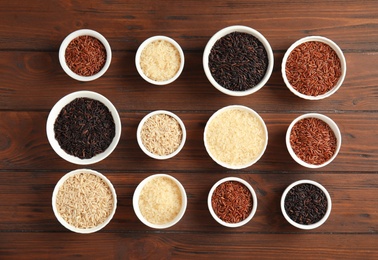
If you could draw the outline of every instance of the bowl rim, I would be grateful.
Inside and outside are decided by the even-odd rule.
[[[88,81],[92,81],[102,76],[108,69],[110,65],[112,58],[112,53],[110,45],[106,38],[98,32],[90,29],[80,29],[70,33],[62,42],[59,49],[59,61],[61,66],[66,73],[68,75],[72,78],[76,80],[85,82]],[[93,75],[89,76],[82,76],[75,73],[69,68],[66,62],[65,55],[65,51],[71,41],[76,38],[80,36],[85,36],[85,35],[93,37],[97,39],[102,43],[105,48],[107,57],[106,56],[106,61],[104,65],[101,70],[97,73]]]
[[[252,186],[245,180],[241,178],[231,176],[233,177],[226,177],[219,180],[213,185],[208,194],[207,202],[209,211],[211,215],[214,219],[216,221],[220,224],[226,227],[233,228],[240,227],[248,223],[254,216],[257,210],[257,206],[258,202],[256,193]],[[229,223],[224,221],[217,216],[212,207],[212,196],[216,188],[221,184],[228,181],[233,181],[238,182],[242,184],[248,188],[251,194],[253,202],[252,208],[251,212],[247,218],[237,223]]]
[[[212,85],[221,92],[228,95],[233,96],[246,96],[254,93],[261,89],[268,81],[273,71],[274,63],[274,57],[272,49],[269,42],[265,37],[265,36],[258,31],[250,27],[242,25],[232,25],[234,26],[229,26],[222,29],[217,32],[210,38],[205,47],[202,60],[203,66],[204,71],[206,76]],[[256,37],[263,45],[267,53],[268,61],[268,65],[267,70],[264,76],[260,82],[255,86],[247,90],[243,91],[235,91],[227,89],[219,84],[213,77],[210,71],[208,64],[209,55],[213,46],[217,40],[233,32],[238,32],[247,33],[252,35]]]
[[[299,164],[305,167],[313,169],[323,167],[331,163],[337,156],[341,148],[342,140],[342,136],[339,128],[335,122],[329,117],[325,115],[318,113],[307,113],[299,116],[292,121],[289,126],[286,132],[285,141],[286,139],[286,146],[289,153],[294,160]],[[335,134],[337,140],[335,153],[334,154],[330,159],[322,164],[318,165],[311,164],[304,161],[297,156],[291,146],[290,141],[290,135],[293,127],[296,123],[305,118],[316,118],[321,120],[327,124]]]
[[[138,125],[137,130],[137,141],[139,146],[144,153],[150,157],[156,159],[160,160],[164,160],[169,159],[177,155],[183,148],[185,144],[187,135],[185,125],[179,116],[178,116],[174,113],[170,111],[164,110],[156,110],[151,112],[144,116]],[[182,139],[180,144],[178,148],[172,153],[167,155],[163,155],[161,156],[153,153],[148,150],[143,144],[141,136],[141,132],[144,125],[147,120],[151,117],[158,114],[165,114],[172,117],[173,118],[178,122],[181,128],[182,132]]]
[[[133,195],[133,202],[132,200],[134,212],[138,219],[145,225],[151,228],[158,229],[164,229],[172,227],[180,221],[184,215],[186,211],[187,205],[187,197],[185,189],[179,180],[172,176],[168,174],[158,173],[160,174],[154,174],[147,177],[140,182],[136,188]],[[181,193],[182,203],[181,208],[179,212],[173,220],[167,223],[163,224],[154,224],[147,221],[140,211],[139,206],[139,200],[140,194],[145,185],[151,180],[155,178],[159,178],[160,177],[164,177],[169,179],[173,181],[178,187]]]
[[[114,187],[110,180],[103,174],[97,171],[90,169],[77,169],[69,172],[62,176],[56,184],[53,191],[52,198],[52,207],[54,214],[57,219],[63,226],[69,230],[77,233],[86,234],[93,233],[98,231],[104,228],[112,219],[116,211],[117,205],[117,195]],[[101,178],[109,187],[112,193],[113,199],[113,204],[114,206],[112,211],[106,220],[102,223],[95,227],[86,229],[80,228],[75,227],[64,220],[61,216],[56,206],[56,198],[60,188],[66,180],[70,177],[82,173],[86,173],[93,174]]]
[[[181,74],[183,70],[185,62],[185,56],[183,51],[179,43],[172,38],[167,36],[160,35],[156,35],[148,38],[143,41],[138,48],[136,53],[135,56],[135,65],[138,72],[141,77],[146,81],[152,84],[157,85],[166,85],[171,83],[175,81]],[[179,69],[175,75],[171,78],[167,80],[161,81],[157,81],[152,79],[145,75],[140,65],[140,59],[142,52],[147,45],[153,42],[160,40],[166,41],[170,43],[176,48],[179,53],[181,61]]]
[[[208,154],[216,163],[225,168],[231,169],[235,170],[242,169],[249,167],[253,165],[259,161],[265,152],[268,144],[268,130],[264,120],[263,119],[256,111],[250,108],[243,105],[229,105],[222,108],[221,108],[212,114],[208,120],[205,126],[203,136],[203,140],[205,148]],[[264,130],[265,134],[265,143],[263,148],[258,156],[253,160],[246,164],[240,165],[231,165],[223,162],[218,159],[211,153],[208,145],[206,136],[208,129],[209,126],[213,119],[217,117],[219,115],[228,110],[242,110],[246,111],[250,113],[260,121]]]
[[[306,179],[301,179],[303,180],[299,180],[292,183],[286,188],[282,194],[280,203],[281,207],[281,211],[285,219],[293,226],[300,229],[307,230],[314,229],[319,227],[326,222],[326,221],[330,215],[332,207],[332,202],[331,197],[329,193],[325,187],[319,183],[315,181]],[[308,225],[300,224],[294,221],[290,218],[286,212],[285,207],[285,199],[288,192],[295,186],[299,185],[301,184],[311,184],[321,189],[324,193],[327,199],[327,209],[326,213],[323,217],[322,219],[315,223]]]
[[[335,42],[328,38],[321,36],[306,36],[294,42],[287,50],[284,55],[281,65],[281,71],[282,77],[287,87],[292,93],[301,98],[308,100],[320,100],[329,97],[335,93],[336,93],[343,83],[346,76],[347,67],[346,64],[346,60],[343,52],[339,46]],[[314,96],[306,95],[298,91],[292,87],[287,78],[285,68],[286,70],[286,63],[289,56],[294,49],[301,44],[307,42],[311,41],[321,42],[326,44],[332,48],[336,53],[340,60],[341,68],[341,75],[338,81],[334,87],[330,90],[322,95]]]
[[[101,161],[109,156],[114,150],[118,144],[119,140],[120,140],[122,127],[120,117],[117,110],[113,104],[104,96],[96,92],[83,90],[70,93],[61,98],[53,107],[50,111],[46,123],[46,132],[48,140],[51,146],[56,153],[62,158],[71,163],[82,165],[87,165],[96,163]],[[63,107],[71,102],[77,98],[90,98],[98,101],[105,105],[110,111],[114,121],[115,127],[115,135],[112,142],[107,149],[103,152],[92,157],[88,159],[81,159],[69,154],[61,148],[58,142],[55,138],[54,124],[57,118]]]

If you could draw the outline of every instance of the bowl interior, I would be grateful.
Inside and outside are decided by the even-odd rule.
[[[169,111],[163,110],[156,110],[146,115],[140,122],[137,129],[137,140],[140,147],[144,153],[152,158],[160,160],[163,160],[171,158],[177,155],[182,149],[185,143],[186,139],[186,129],[184,124],[182,120],[175,114]],[[158,115],[160,114],[165,114],[173,118],[177,121],[180,126],[182,133],[182,137],[181,142],[177,149],[173,152],[171,154],[165,155],[159,155],[152,152],[147,149],[143,143],[142,138],[142,134],[141,134],[143,127],[147,120],[153,116]]]
[[[282,61],[281,69],[281,73],[284,81],[289,90],[296,95],[304,99],[311,100],[320,100],[328,97],[332,95],[339,89],[343,82],[345,78],[346,74],[346,62],[345,57],[342,51],[338,45],[334,42],[326,37],[318,36],[309,36],[301,39],[292,44],[286,52]],[[335,51],[337,55],[340,60],[341,68],[341,75],[338,81],[332,89],[325,93],[317,96],[306,95],[296,90],[290,83],[285,72],[287,60],[292,51],[297,47],[302,44],[306,42],[310,42],[312,41],[321,42],[328,45]]]
[[[203,67],[206,75],[211,84],[217,89],[223,93],[232,96],[245,96],[254,93],[263,87],[269,79],[273,71],[274,59],[272,48],[267,40],[261,33],[256,30],[246,26],[236,25],[227,27],[219,31],[212,36],[208,42],[204,50],[203,57]],[[264,76],[260,82],[255,86],[247,90],[243,91],[233,91],[225,88],[218,83],[214,78],[209,68],[209,56],[212,49],[215,43],[221,38],[233,32],[247,33],[252,35],[256,37],[263,45],[267,53],[268,57],[268,65],[267,70]]]
[[[217,163],[222,166],[226,168],[233,169],[240,169],[248,167],[254,164],[261,158],[265,151],[268,143],[268,131],[265,123],[261,116],[253,110],[247,107],[239,105],[231,105],[220,109],[213,114],[209,119],[205,127],[204,134],[204,143],[206,150],[211,158]],[[216,155],[211,151],[213,150],[210,144],[208,139],[210,136],[210,131],[209,129],[212,123],[217,117],[223,113],[232,110],[238,110],[245,111],[251,114],[260,124],[262,128],[264,141],[262,148],[257,156],[245,163],[239,164],[231,164],[222,160],[218,159]],[[223,130],[219,130],[220,132]]]
[[[210,213],[215,220],[220,224],[226,227],[230,227],[233,228],[242,226],[246,224],[252,219],[255,214],[257,210],[257,197],[255,192],[251,185],[246,181],[240,178],[236,177],[227,177],[220,180],[214,184],[210,191],[208,195],[208,208]],[[212,198],[213,194],[217,187],[223,183],[228,182],[228,181],[232,181],[241,183],[242,184],[246,187],[247,187],[250,192],[252,196],[253,206],[252,204],[252,209],[248,217],[241,221],[236,223],[229,223],[225,221],[222,220],[215,212],[212,206]]]
[[[320,168],[325,166],[332,162],[337,156],[340,150],[341,146],[342,138],[341,133],[336,123],[330,118],[322,114],[314,113],[309,113],[302,115],[293,120],[291,124],[289,126],[286,133],[286,143],[287,149],[292,158],[299,164],[305,167],[310,168]],[[290,138],[292,129],[296,123],[305,118],[316,118],[321,120],[325,122],[331,129],[334,133],[337,141],[335,151],[333,155],[329,160],[324,162],[324,163],[318,165],[307,163],[297,156],[292,147],[290,143]]]
[[[102,174],[96,171],[88,169],[77,169],[66,174],[59,180],[54,189],[52,197],[52,205],[53,211],[58,221],[66,228],[71,231],[84,234],[97,232],[106,226],[110,222],[114,215],[116,210],[117,204],[117,196],[114,187],[110,181]],[[57,195],[61,186],[62,186],[67,179],[75,175],[80,173],[84,173],[91,174],[95,175],[99,177],[107,184],[110,189],[112,193],[113,199],[113,208],[110,214],[104,222],[95,227],[89,228],[88,229],[78,228],[68,223],[60,214],[58,209],[56,205]]]
[[[79,91],[67,95],[60,99],[54,106],[50,112],[47,120],[46,127],[46,131],[49,142],[55,152],[62,158],[72,163],[80,165],[87,165],[91,164],[96,163],[104,159],[110,155],[116,147],[120,139],[121,133],[121,121],[118,113],[116,109],[112,103],[105,97],[95,92],[87,91]],[[115,135],[113,140],[109,146],[105,151],[101,153],[96,155],[89,159],[82,159],[69,154],[62,149],[55,137],[54,125],[57,118],[59,114],[63,108],[65,106],[77,98],[81,98],[83,97],[88,98],[100,101],[102,103],[108,108],[112,115],[114,121],[115,127]]]
[[[314,229],[320,227],[328,218],[331,212],[332,207],[332,203],[330,195],[323,185],[322,187],[320,183],[310,180],[300,180],[293,183],[286,188],[282,195],[281,200],[281,210],[284,217],[290,224],[297,228],[307,230]],[[315,223],[307,225],[304,224],[300,224],[291,219],[287,213],[285,209],[285,200],[288,193],[292,188],[296,186],[302,184],[310,184],[315,186],[319,188],[325,194],[327,201],[327,209],[325,214],[322,219]]]
[[[135,213],[140,221],[147,226],[156,229],[163,229],[171,227],[179,222],[183,216],[186,210],[187,204],[187,197],[186,192],[184,188],[180,182],[175,178],[169,175],[165,174],[155,174],[146,178],[139,184],[135,190],[133,197],[133,208]],[[178,213],[174,218],[174,219],[166,223],[162,224],[157,224],[149,222],[142,214],[139,205],[139,201],[142,191],[146,184],[156,178],[167,178],[174,182],[180,191],[181,195],[181,207]]]
[[[175,81],[181,74],[183,70],[185,61],[184,53],[181,47],[176,41],[171,38],[166,36],[162,36],[158,35],[159,36],[154,36],[147,39],[140,45],[136,53],[135,60],[135,64],[138,72],[143,79],[148,82],[155,85],[166,85],[171,83]],[[178,70],[176,74],[171,78],[166,80],[160,81],[154,80],[150,78],[146,75],[141,67],[141,55],[146,46],[147,46],[151,43],[158,40],[165,41],[169,42],[171,44],[176,48],[179,53],[180,57],[180,65]]]
[[[112,53],[110,45],[104,36],[97,32],[93,30],[87,29],[81,29],[76,31],[75,31],[68,35],[63,41],[60,46],[59,53],[59,60],[61,65],[63,69],[66,73],[68,75],[72,78],[81,81],[91,81],[96,79],[102,76],[108,69],[110,65],[112,57]],[[82,76],[72,71],[67,64],[65,56],[66,49],[73,39],[74,39],[80,36],[89,36],[93,37],[97,39],[102,43],[105,48],[106,52],[106,61],[104,65],[101,70],[97,73],[93,75],[89,76]]]

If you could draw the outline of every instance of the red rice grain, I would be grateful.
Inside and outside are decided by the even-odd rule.
[[[91,36],[86,35],[77,37],[71,41],[67,47],[65,52],[65,56],[66,62],[69,68],[75,73],[82,76],[91,76],[97,73],[102,69],[105,64],[106,60],[106,51],[104,45],[97,39]]]
[[[316,118],[304,118],[296,123],[293,127],[290,134],[290,143],[292,148],[294,152],[301,160],[310,164],[316,165],[320,165],[331,159],[334,154],[335,154],[337,141],[336,137],[334,133],[328,124],[321,120]]]
[[[212,207],[216,215],[221,219],[226,222],[231,223],[237,223],[242,221],[248,217],[252,210],[253,203],[251,191],[244,185],[238,182],[234,181],[226,181],[218,186],[214,191],[211,201],[212,201]]]
[[[337,83],[341,75],[341,62],[335,51],[328,45],[324,43],[315,41],[309,41],[297,46],[290,54],[287,59],[285,70],[287,78],[292,87],[302,94],[312,96],[316,96],[324,94],[331,90]]]

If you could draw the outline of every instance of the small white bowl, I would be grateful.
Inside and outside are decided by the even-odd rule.
[[[54,106],[50,112],[47,119],[46,128],[47,137],[50,144],[55,152],[62,158],[69,162],[80,165],[87,165],[96,163],[104,159],[110,155],[116,147],[120,139],[121,133],[121,121],[118,113],[116,109],[112,103],[105,97],[95,92],[89,91],[78,91],[67,95],[60,99]],[[103,152],[94,156],[94,157],[87,159],[83,159],[69,154],[61,148],[58,142],[55,137],[54,125],[57,118],[59,114],[63,108],[65,106],[77,98],[84,98],[82,97],[93,99],[101,102],[108,108],[112,115],[114,121],[115,127],[115,135],[112,142],[107,149]]]
[[[305,167],[314,169],[315,168],[320,168],[325,166],[332,162],[337,156],[340,150],[341,146],[342,138],[341,133],[336,123],[330,118],[322,114],[314,113],[308,113],[300,116],[293,120],[291,124],[289,126],[286,133],[286,146],[289,153],[294,160],[299,164]],[[331,128],[334,133],[337,140],[336,149],[334,155],[327,161],[322,164],[318,165],[311,164],[304,161],[297,156],[291,146],[290,142],[290,138],[291,132],[293,127],[296,123],[305,118],[316,118],[321,120],[327,124]]]
[[[284,81],[289,90],[296,95],[304,99],[311,100],[318,100],[326,98],[332,95],[339,89],[343,82],[345,78],[346,74],[346,61],[343,53],[339,46],[334,42],[326,37],[318,36],[309,36],[298,40],[289,47],[284,56],[282,62],[281,69],[281,73]],[[311,41],[321,42],[326,44],[332,48],[336,53],[340,60],[341,66],[341,75],[337,83],[332,89],[325,93],[321,95],[316,96],[306,95],[301,93],[294,88],[289,82],[286,75],[286,63],[289,56],[294,49],[303,43],[308,42],[313,42]]]
[[[186,210],[187,204],[187,197],[186,192],[184,188],[180,182],[175,178],[169,175],[165,174],[155,174],[146,178],[142,181],[140,183],[137,187],[133,195],[133,208],[136,215],[141,222],[147,226],[156,229],[165,229],[171,227],[179,222],[183,217]],[[142,190],[146,184],[150,181],[155,178],[160,178],[162,177],[167,178],[171,180],[176,184],[180,191],[182,200],[181,204],[181,208],[179,212],[173,220],[167,223],[163,224],[155,224],[148,221],[142,214],[139,207],[139,200]]]
[[[208,195],[208,200],[207,202],[210,213],[215,220],[220,224],[226,227],[234,228],[236,227],[240,227],[246,224],[252,219],[256,212],[257,208],[257,197],[255,192],[251,185],[246,181],[240,178],[236,177],[227,177],[220,180],[214,184],[210,191]],[[214,211],[213,207],[212,206],[212,196],[216,188],[221,184],[228,181],[231,181],[238,182],[242,184],[249,189],[250,193],[251,193],[253,202],[252,209],[248,217],[241,221],[237,223],[229,223],[224,221],[220,218],[217,215]]]
[[[112,53],[110,45],[104,36],[97,32],[93,30],[87,29],[81,29],[76,31],[75,31],[68,35],[63,41],[60,46],[59,53],[59,59],[61,66],[66,73],[71,77],[79,81],[91,81],[96,79],[102,76],[108,69],[110,65],[112,57]],[[66,49],[73,39],[74,39],[80,36],[89,36],[93,37],[97,39],[102,43],[105,48],[106,52],[106,61],[102,69],[96,74],[89,76],[82,76],[75,73],[69,68],[66,62],[65,55]]]
[[[183,70],[185,61],[184,54],[184,53],[180,45],[174,40],[173,39],[166,36],[162,36],[158,35],[159,36],[154,36],[147,39],[140,45],[136,53],[135,60],[135,64],[138,72],[143,79],[152,84],[157,85],[166,85],[171,83],[175,81],[181,74]],[[141,67],[140,63],[140,59],[142,52],[148,44],[149,44],[155,41],[159,41],[159,40],[163,41],[167,41],[175,47],[179,53],[181,62],[179,68],[177,72],[172,78],[162,81],[160,81],[154,80],[145,75],[145,74]]]
[[[100,173],[96,171],[89,169],[78,169],[70,172],[64,175],[57,183],[54,189],[52,197],[52,205],[53,211],[57,219],[64,227],[73,232],[85,234],[97,232],[103,228],[110,222],[114,215],[117,207],[117,197],[116,192],[114,187],[107,177]],[[101,178],[109,187],[112,193],[113,199],[113,204],[114,206],[112,211],[105,221],[97,226],[92,228],[85,229],[76,227],[70,224],[65,220],[61,216],[57,208],[56,203],[57,196],[60,188],[68,178],[75,175],[80,173],[93,174]]]
[[[256,30],[246,26],[238,25],[230,26],[220,30],[211,37],[206,46],[204,50],[203,57],[203,65],[204,71],[208,79],[213,86],[220,91],[225,94],[232,96],[245,96],[254,93],[263,87],[267,82],[272,74],[274,62],[274,57],[272,49],[268,41],[261,33]],[[221,38],[233,32],[238,32],[250,34],[257,38],[263,45],[267,53],[268,61],[268,65],[267,70],[265,75],[260,82],[255,86],[250,89],[243,91],[233,91],[225,88],[218,83],[213,77],[209,67],[209,56],[212,49],[215,43]]]
[[[314,181],[310,180],[300,180],[293,183],[286,188],[282,195],[281,200],[281,210],[284,217],[289,223],[295,227],[300,229],[307,230],[314,229],[320,227],[328,218],[331,212],[332,205],[331,198],[327,190],[320,184]],[[301,184],[309,184],[313,185],[317,187],[324,192],[325,195],[327,199],[327,209],[325,214],[322,219],[315,223],[307,225],[303,224],[300,224],[292,220],[288,215],[285,209],[285,200],[286,196],[291,189],[295,186],[299,185]]]
[[[261,158],[265,151],[268,143],[268,131],[266,125],[264,121],[259,114],[250,108],[245,106],[239,105],[231,105],[222,108],[215,112],[209,119],[205,127],[204,132],[204,143],[206,150],[209,155],[215,162],[223,167],[230,169],[241,169],[246,168],[253,165],[254,164]],[[229,164],[229,163],[219,160],[211,151],[211,149],[207,139],[208,130],[210,125],[215,118],[222,113],[229,110],[239,110],[246,111],[253,115],[261,124],[263,128],[265,137],[265,142],[263,147],[258,156],[256,157],[252,160],[247,163],[238,165]]]
[[[168,159],[173,157],[177,155],[182,149],[185,143],[186,139],[186,129],[184,124],[182,120],[175,114],[169,111],[163,110],[156,110],[146,115],[140,122],[137,129],[137,141],[140,147],[144,153],[152,158],[162,160]],[[143,126],[148,119],[153,116],[159,114],[165,114],[175,119],[179,124],[181,128],[182,132],[182,138],[181,142],[179,146],[173,153],[166,155],[160,155],[150,152],[144,145],[142,140],[141,133]]]

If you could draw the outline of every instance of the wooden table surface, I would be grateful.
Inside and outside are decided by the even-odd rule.
[[[378,259],[378,253],[378,58],[378,1],[291,1],[287,0],[201,1],[96,1],[92,0],[82,1],[28,1],[13,0],[0,2],[0,259],[144,259],[242,258],[261,259]],[[113,153],[103,161],[85,167],[66,162],[54,152],[48,142],[45,130],[48,113],[57,101],[65,95],[78,90],[90,90],[105,95],[119,111],[122,123],[122,133],[120,141]],[[232,97],[221,93],[210,84],[203,71],[202,56],[205,45],[212,35],[224,27],[238,24],[249,26],[261,32],[269,41],[274,52],[274,70],[268,83],[258,92],[246,97]],[[105,228],[96,233],[85,235],[70,232],[57,221],[51,208],[51,196],[56,183],[68,171],[88,167],[105,174],[115,186],[118,197],[118,205],[114,218]],[[347,76],[342,86],[332,97],[319,101],[309,101],[298,98],[287,89],[281,75],[281,62],[286,49],[298,39],[311,35],[325,36],[336,42],[344,52],[347,63]],[[245,105],[257,111],[265,120],[269,131],[269,144],[263,157],[253,166],[240,170],[228,170],[216,164],[207,154],[202,139],[204,127],[208,119],[216,110],[231,104]],[[287,127],[294,118],[306,112],[319,112],[332,118],[338,125],[342,134],[342,145],[339,155],[331,164],[321,169],[311,170],[298,165],[290,156],[285,147],[285,135]],[[146,177],[156,173],[167,173],[180,180],[187,192],[188,206],[184,218],[176,225],[166,230],[154,230],[142,224],[135,215],[132,206],[132,196],[137,185]],[[113,55],[109,70],[99,79],[89,82],[78,82],[66,75],[59,64],[58,51],[62,41],[70,32],[83,28],[93,29],[104,35],[112,47]],[[321,183],[327,188],[332,198],[333,206],[329,219],[318,229],[307,231],[296,229],[286,222],[280,211],[280,198],[283,191],[289,184],[300,179],[310,179]],[[242,177],[257,190],[258,208],[255,216],[246,226],[233,229],[223,227],[213,220],[207,208],[207,196],[212,184],[226,176]],[[158,109],[170,110],[182,118],[187,128],[187,141],[182,151],[172,159],[160,161],[149,158],[140,149],[136,140],[136,129],[140,120],[149,112]],[[134,61],[137,48],[147,38],[155,35],[164,35],[174,38],[182,47],[185,53],[185,68],[178,80],[168,86],[154,86],[144,81],[137,72]]]

